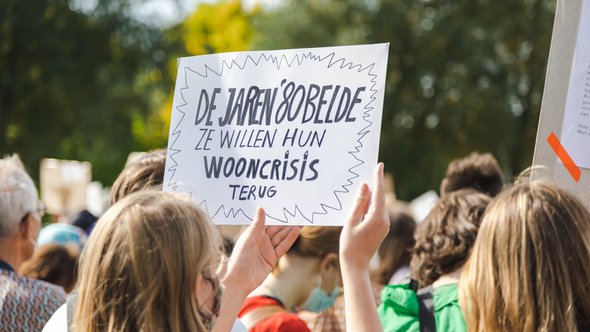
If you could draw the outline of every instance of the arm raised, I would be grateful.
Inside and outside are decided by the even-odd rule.
[[[369,275],[369,262],[388,232],[390,224],[388,215],[385,208],[385,199],[383,179],[383,164],[379,163],[376,170],[372,193],[367,184],[362,184],[354,207],[343,229],[340,239],[340,258],[345,298],[345,309],[347,330],[354,331],[382,331],[382,326],[378,316]]]

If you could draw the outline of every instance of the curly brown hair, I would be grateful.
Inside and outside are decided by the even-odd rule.
[[[482,154],[475,152],[465,157],[456,159],[450,162],[447,168],[445,176],[442,181],[440,190],[442,196],[457,190],[471,188],[493,197],[500,193],[504,185],[503,175],[500,167],[496,159],[489,153]]]
[[[418,225],[415,235],[416,243],[414,247],[410,266],[412,271],[413,278],[418,281],[420,287],[428,286],[445,274],[451,273],[461,267],[467,259],[475,240],[483,214],[491,198],[486,195],[472,189],[463,189],[446,195],[438,201],[433,209],[423,222]]]

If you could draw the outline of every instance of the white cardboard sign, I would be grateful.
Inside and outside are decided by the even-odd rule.
[[[577,166],[590,169],[590,1],[586,0],[581,3],[582,9],[573,60],[566,105],[561,135],[561,142]]]
[[[588,117],[588,74],[590,62],[589,41],[590,0],[557,0],[553,32],[550,49],[545,84],[533,161],[533,165],[544,167],[534,167],[531,175],[533,179],[549,178],[554,182],[576,195],[586,207],[590,209],[590,172],[589,161],[590,141],[587,133],[589,124]],[[580,175],[577,179],[560,160],[553,148],[549,145],[548,138],[553,134],[559,138],[564,149],[579,169]]]
[[[371,181],[377,161],[388,49],[388,44],[365,45],[269,51],[239,52],[180,58],[172,111],[164,187],[166,191],[187,193],[218,224],[249,224],[257,206],[265,207],[268,224],[315,225],[342,225],[354,203],[359,184]]]

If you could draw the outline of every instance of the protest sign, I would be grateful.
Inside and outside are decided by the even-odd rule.
[[[556,183],[575,194],[590,209],[590,63],[590,0],[572,0],[570,1],[558,1],[551,44],[544,92],[533,164],[545,167],[533,169],[532,178],[550,178]]]
[[[48,213],[56,215],[69,216],[86,209],[87,205],[87,188],[91,181],[91,164],[87,162],[53,159],[47,158],[41,160],[40,173],[40,177],[41,197],[47,209]]]
[[[359,184],[363,182],[371,183],[377,160],[388,48],[388,44],[350,46],[269,51],[238,52],[182,58],[178,59],[178,73],[173,102],[164,187],[166,191],[187,193],[218,224],[249,224],[257,206],[265,207],[268,224],[315,225],[342,225],[354,202]]]

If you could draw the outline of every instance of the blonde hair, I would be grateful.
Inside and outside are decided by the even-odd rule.
[[[581,331],[590,329],[590,214],[574,196],[543,180],[530,183],[518,183],[498,196],[486,210],[472,254],[463,272],[460,285],[460,298],[469,331]]]
[[[198,274],[205,273],[216,267],[218,256],[218,238],[206,216],[191,203],[168,193],[152,191],[134,193],[123,199],[109,209],[98,222],[81,257],[79,275],[79,297],[74,319],[75,331],[206,331],[197,307],[193,291]]]

